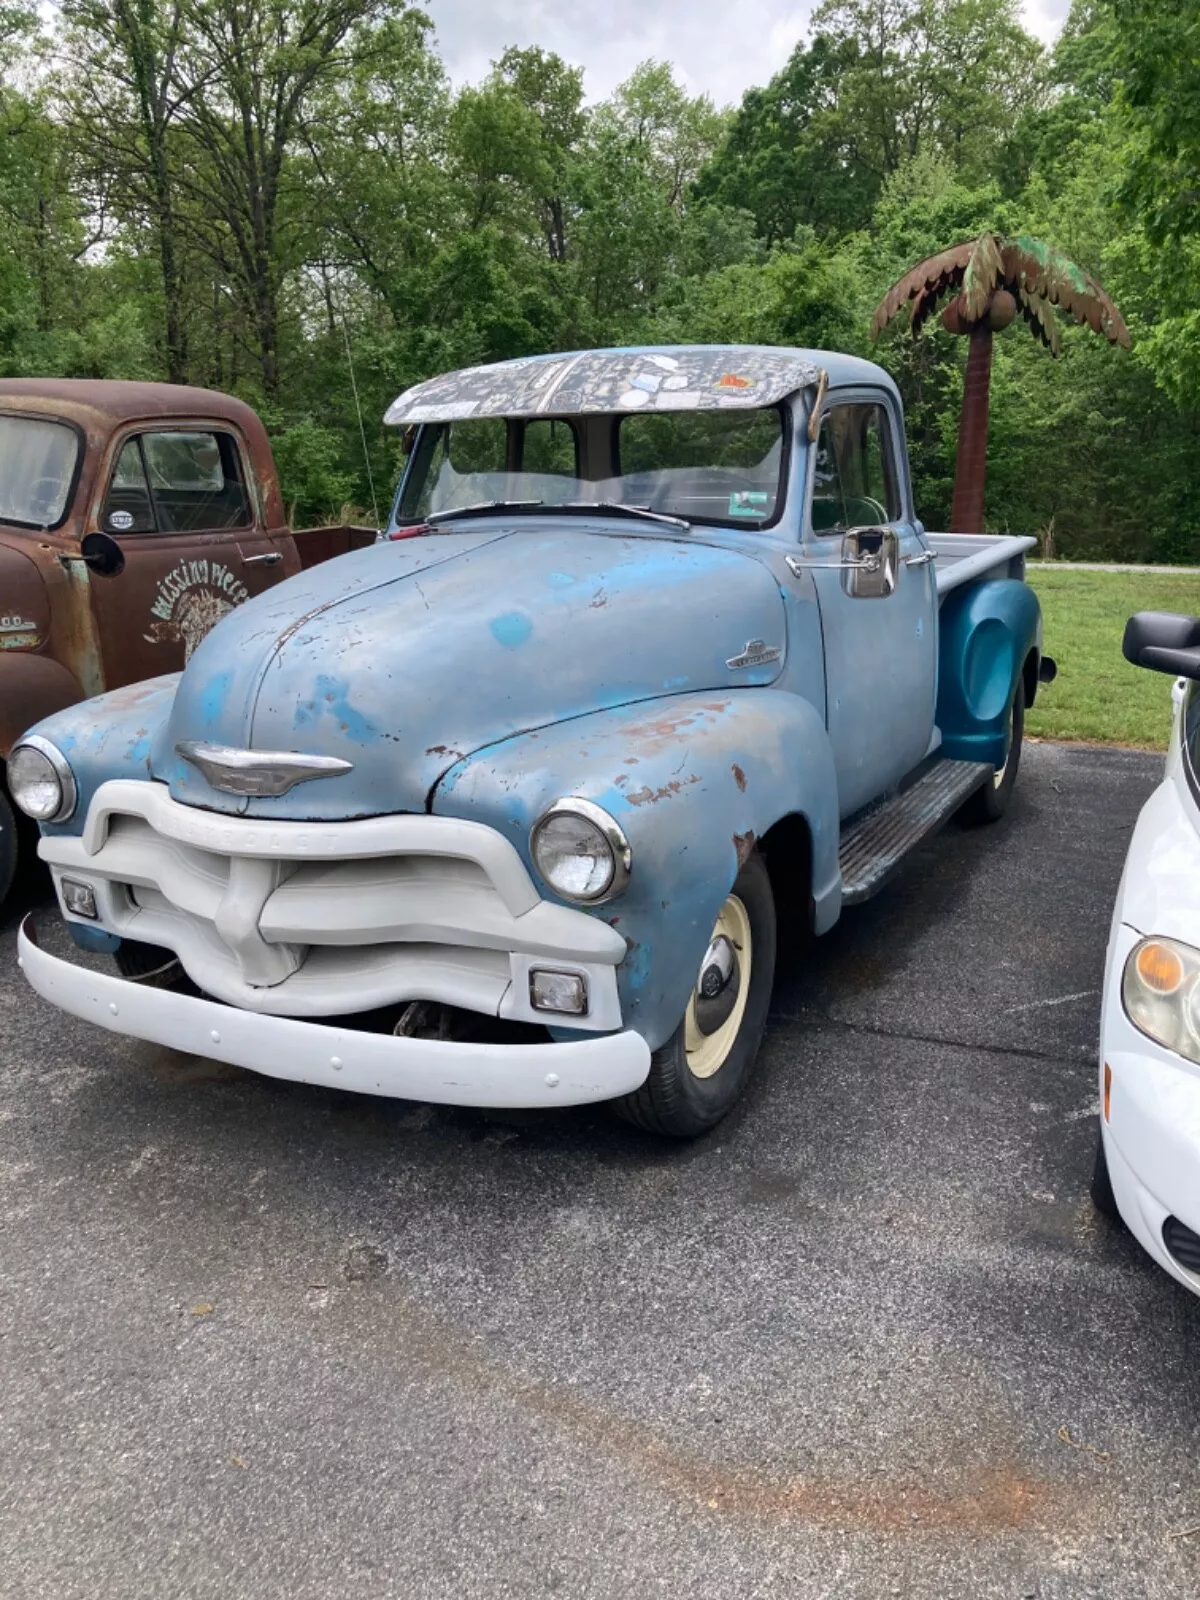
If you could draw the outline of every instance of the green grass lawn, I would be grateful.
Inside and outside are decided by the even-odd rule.
[[[1170,676],[1130,666],[1120,653],[1125,620],[1137,610],[1167,610],[1200,615],[1200,570],[1193,574],[1133,572],[1110,573],[1064,569],[1030,569],[1027,579],[1038,594],[1044,614],[1044,650],[1058,662],[1059,674],[1053,684],[1040,686],[1035,707],[1026,716],[1026,734],[1056,740],[1079,740],[1148,748],[1166,748],[1171,725]]]

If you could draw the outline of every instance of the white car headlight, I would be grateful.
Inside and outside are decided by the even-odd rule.
[[[40,822],[59,822],[67,820],[74,813],[77,797],[76,783],[71,768],[63,755],[51,742],[34,734],[23,740],[11,750],[7,760],[7,785],[13,800],[25,814]]]
[[[568,797],[555,802],[536,823],[531,833],[530,852],[541,876],[563,898],[584,903],[597,903],[614,897],[625,887],[631,870],[632,854],[627,838],[613,818],[599,806],[582,798]]]
[[[1123,974],[1122,997],[1127,1015],[1136,1028],[1167,1048],[1192,1061],[1200,1063],[1200,951],[1170,939],[1152,938],[1140,941],[1128,955]]]

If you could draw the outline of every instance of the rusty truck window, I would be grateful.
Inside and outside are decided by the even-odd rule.
[[[66,516],[79,458],[79,435],[70,425],[47,419],[5,415],[0,418],[0,521],[41,529],[57,528]]]
[[[126,442],[117,458],[101,516],[101,525],[107,531],[115,533],[142,533],[155,531],[154,514],[138,439],[134,438]]]
[[[248,527],[253,519],[239,452],[232,435],[214,432],[151,431],[131,437],[122,447],[113,471],[100,523],[109,532],[122,533],[218,531]]]
[[[140,435],[143,459],[160,532],[194,532],[242,528],[250,525],[250,504],[237,447],[231,435],[225,433],[156,431]]]

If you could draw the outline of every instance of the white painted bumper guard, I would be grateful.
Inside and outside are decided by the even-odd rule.
[[[649,1071],[650,1051],[644,1039],[632,1029],[573,1042],[523,1045],[477,1044],[380,1035],[261,1014],[99,973],[49,954],[38,945],[32,915],[27,915],[18,935],[19,963],[37,993],[65,1011],[112,1031],[218,1060],[278,1078],[384,1096],[462,1106],[530,1108],[592,1103],[618,1097],[642,1085]]]

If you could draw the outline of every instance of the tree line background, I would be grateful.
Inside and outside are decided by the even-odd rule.
[[[728,109],[685,92],[667,64],[646,62],[604,102],[586,103],[582,70],[541,49],[508,49],[482,84],[452,89],[428,17],[399,0],[63,0],[53,19],[0,0],[0,374],[162,378],[237,391],[265,415],[293,515],[302,522],[372,506],[347,353],[352,353],[376,488],[386,498],[398,468],[398,440],[378,423],[387,404],[405,386],[447,368],[549,350],[657,341],[743,341],[816,346],[876,355],[905,392],[919,512],[931,527],[947,519],[965,343],[936,330],[916,343],[900,328],[869,344],[870,308],[911,262],[988,227],[1046,237],[1098,277],[1118,300],[1134,339],[1129,354],[1073,329],[1056,363],[1018,328],[996,341],[987,517],[989,528],[1039,532],[1046,552],[1068,557],[1194,561],[1200,522],[1200,8],[1173,0],[1078,0],[1052,52],[1021,28],[1016,0],[824,0],[782,72]]]

